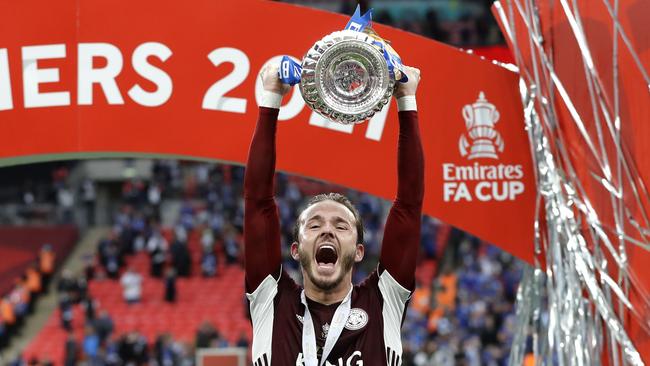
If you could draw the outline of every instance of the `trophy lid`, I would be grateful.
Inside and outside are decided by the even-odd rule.
[[[485,108],[490,109],[495,109],[494,105],[487,100],[483,91],[480,91],[477,100],[470,106],[475,109]]]

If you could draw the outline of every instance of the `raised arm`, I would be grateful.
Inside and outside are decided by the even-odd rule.
[[[251,143],[246,167],[244,185],[245,210],[244,217],[244,232],[246,283],[246,292],[253,292],[268,275],[279,275],[281,260],[280,222],[274,198],[275,149],[275,137],[278,113],[282,97],[289,89],[281,84],[277,76],[277,66],[271,66],[263,69],[260,73],[265,90],[259,109],[259,114],[254,134]]]
[[[398,86],[395,95],[398,105],[399,127],[398,150],[398,183],[397,196],[389,213],[385,227],[380,259],[381,265],[404,287],[410,290],[414,289],[415,268],[420,238],[421,212],[424,193],[424,159],[419,130],[417,108],[415,100],[415,94],[420,77],[419,69],[407,68],[409,81]]]

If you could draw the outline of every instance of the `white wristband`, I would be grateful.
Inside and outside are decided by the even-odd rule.
[[[279,109],[282,103],[283,95],[270,91],[264,90],[261,96],[261,100],[259,104],[260,107],[265,107]]]
[[[417,111],[416,95],[408,95],[406,96],[400,97],[400,98],[396,100],[397,104],[398,111]]]

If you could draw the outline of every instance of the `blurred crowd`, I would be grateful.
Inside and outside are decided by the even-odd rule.
[[[203,348],[213,348],[236,347],[247,349],[249,345],[248,339],[243,335],[234,344],[230,344],[210,322],[203,322],[196,331],[194,342],[188,342],[176,339],[170,333],[161,333],[154,340],[149,340],[142,334],[137,331],[128,331],[116,337],[113,333],[113,322],[109,314],[103,311],[95,318],[90,319],[86,316],[83,336],[79,339],[70,331],[64,342],[65,353],[63,365],[68,366],[82,365],[97,366],[146,365],[157,366],[195,366],[195,350]],[[26,359],[20,355],[8,361],[7,366],[21,366],[32,365],[45,366],[54,365],[54,362],[45,357],[41,359],[36,356]]]
[[[96,196],[95,183],[89,179],[84,179],[79,183],[74,185],[70,184],[70,169],[75,167],[75,162],[58,162],[54,163],[43,163],[31,165],[7,167],[3,168],[3,184],[0,190],[0,224],[9,225],[80,224],[74,214],[76,209],[85,220],[83,225],[94,225],[95,221],[92,213],[95,209]]]
[[[244,168],[232,165],[159,160],[153,164],[151,179],[126,179],[119,190],[109,235],[98,242],[96,253],[85,257],[82,272],[76,276],[64,270],[57,283],[61,327],[69,331],[69,336],[65,341],[66,365],[72,365],[83,359],[97,365],[124,364],[128,359],[138,365],[148,361],[160,365],[192,365],[196,347],[247,346],[249,341],[243,333],[236,345],[230,343],[213,325],[206,323],[199,327],[194,344],[178,340],[171,334],[161,334],[153,341],[134,331],[115,335],[112,317],[88,292],[88,282],[98,278],[120,281],[124,301],[131,304],[141,302],[143,277],[158,278],[165,283],[164,300],[173,303],[176,296],[176,278],[190,276],[217,277],[224,266],[241,266],[243,258],[243,202],[242,195]],[[434,263],[433,274],[418,277],[417,286],[403,327],[404,365],[505,365],[514,332],[514,300],[523,265],[508,254],[461,231],[425,216],[423,220],[419,264]],[[353,280],[357,283],[375,269],[379,255],[382,231],[391,202],[341,187],[278,173],[276,177],[276,196],[281,224],[284,266],[295,279],[300,280],[299,266],[289,255],[293,223],[308,198],[317,193],[331,191],[346,194],[357,206],[366,226],[366,258],[355,270]],[[149,259],[149,273],[139,273],[128,265],[128,256],[145,252]],[[81,306],[85,317],[83,338],[76,338],[71,325],[75,306]],[[161,208],[175,207],[174,222],[163,225]],[[26,291],[19,284],[16,291],[4,298],[22,298]],[[190,247],[187,240],[192,235],[198,238],[199,245]],[[192,260],[194,250],[200,251],[200,260]]]
[[[245,334],[240,334],[238,339],[233,343],[229,342],[213,323],[205,321],[196,329],[194,342],[175,338],[173,334],[165,333],[158,334],[155,339],[148,339],[141,333],[136,330],[127,330],[116,335],[114,321],[111,315],[90,293],[88,284],[102,274],[102,268],[95,269],[89,260],[85,270],[77,275],[67,270],[63,271],[56,285],[59,310],[60,325],[67,333],[66,339],[62,340],[64,349],[63,365],[68,366],[83,364],[91,366],[132,365],[176,366],[191,366],[195,364],[195,350],[202,348],[214,348],[237,347],[248,348],[249,341]],[[140,298],[134,298],[128,285],[126,285],[124,279],[133,275],[142,278],[129,267],[123,271],[119,281],[124,285],[124,300],[132,304],[137,302]],[[7,364],[16,366],[29,365],[52,365],[51,361],[45,358],[39,359],[36,355],[26,360],[20,355]],[[79,324],[83,324],[83,333],[80,337],[75,331]],[[75,313],[83,315],[83,319],[75,319]],[[82,311],[75,312],[75,308]]]
[[[23,274],[15,279],[13,286],[6,294],[0,294],[0,305],[0,351],[7,347],[12,336],[20,333],[23,324],[26,318],[29,314],[33,313],[37,299],[46,292],[55,268],[55,254],[50,245],[45,244],[37,255],[33,263],[28,266]]]
[[[495,45],[504,43],[500,30],[491,13],[491,6],[494,0],[415,0],[405,1],[373,0],[342,0],[336,1],[314,0],[279,0],[285,2],[309,6],[337,12],[351,17],[358,3],[363,11],[373,8],[373,22],[394,27],[430,38],[457,47],[470,48]]]
[[[157,161],[151,181],[128,181],[123,184],[121,209],[115,216],[115,223],[110,237],[99,243],[98,260],[108,277],[120,278],[125,289],[124,300],[131,302],[139,302],[140,275],[125,267],[124,255],[140,251],[148,251],[150,259],[150,276],[166,279],[195,273],[206,277],[218,275],[220,266],[242,265],[243,202],[242,197],[243,167],[172,161]],[[419,262],[435,262],[435,272],[431,277],[420,276],[403,329],[405,352],[404,365],[505,365],[514,332],[514,300],[523,265],[508,254],[463,232],[426,216],[423,221],[421,246]],[[295,279],[300,280],[299,266],[289,255],[293,224],[305,201],[314,194],[325,191],[334,191],[346,194],[355,202],[366,225],[366,258],[354,273],[354,281],[358,282],[374,270],[379,256],[382,230],[391,203],[372,196],[336,186],[278,173],[276,177],[276,196],[281,223],[284,266]],[[160,224],[160,203],[172,198],[179,202],[177,220],[170,230],[162,230]],[[188,235],[198,235],[200,239],[201,262],[193,269],[187,241]],[[136,287],[129,295],[126,282],[134,282]],[[127,276],[136,279],[125,280]]]
[[[517,287],[522,275],[523,264],[504,252],[495,247],[452,229],[445,257],[441,259],[439,272],[431,284],[419,284],[416,290],[404,324],[405,365],[434,365],[438,366],[457,365],[507,365],[507,359],[515,331],[514,304]]]

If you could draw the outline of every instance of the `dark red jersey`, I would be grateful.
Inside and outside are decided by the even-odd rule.
[[[326,365],[385,365],[396,366],[401,364],[401,348],[400,328],[405,308],[411,292],[401,286],[387,271],[376,270],[364,282],[353,287],[351,301],[351,310],[342,333],[327,359]],[[253,354],[255,358],[254,365],[303,365],[302,342],[302,326],[305,309],[300,300],[301,288],[283,270],[278,281],[269,275],[252,294],[248,294],[254,333]],[[308,304],[313,320],[316,333],[316,341],[320,356],[335,310],[339,304],[324,305],[308,299]]]
[[[351,308],[341,334],[325,361],[320,360],[320,356],[335,312],[339,304],[326,305],[306,299],[315,330],[320,365],[352,366],[373,365],[401,366],[402,352],[400,329],[407,304],[414,286],[415,263],[419,244],[421,208],[423,196],[423,157],[418,128],[417,111],[399,112],[400,130],[398,149],[398,193],[386,221],[379,266],[364,282],[353,287],[351,295]],[[246,285],[253,327],[252,357],[255,366],[303,366],[302,335],[305,307],[301,301],[302,289],[281,268],[280,228],[278,214],[273,195],[273,177],[275,166],[275,137],[278,109],[260,107],[260,115],[250,148],[245,181],[245,206]]]

